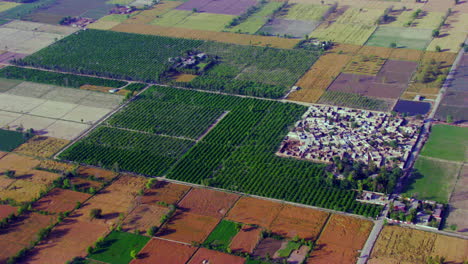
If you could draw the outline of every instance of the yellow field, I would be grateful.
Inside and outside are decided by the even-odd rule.
[[[189,82],[196,78],[197,76],[198,75],[186,74],[181,74],[177,76],[176,75],[175,81],[178,82]]]
[[[21,4],[18,3],[8,2],[0,1],[0,12],[2,12],[17,6]]]
[[[390,54],[389,59],[398,60],[417,61],[419,61],[423,53],[423,51],[410,49],[392,49],[392,53]]]
[[[432,40],[427,48],[428,51],[435,51],[436,46],[440,46],[443,51],[456,52],[460,49],[460,44],[463,43],[466,37],[466,30],[468,27],[468,13],[455,12],[446,19],[446,26],[442,27],[440,33],[440,37],[436,38]]]
[[[38,167],[42,169],[56,171],[65,172],[72,171],[78,166],[76,165],[50,160],[42,160],[38,166]]]
[[[352,57],[347,55],[329,53],[320,57],[317,61],[311,68],[295,85],[301,88],[301,89],[290,94],[287,99],[297,101],[313,103],[317,102],[320,97],[325,91],[327,88],[339,74],[345,65],[350,61]]]
[[[56,153],[71,141],[67,140],[49,137],[39,136],[35,136],[14,150],[14,152],[23,154],[33,156],[44,158],[48,158]]]
[[[131,24],[145,24],[149,23],[155,19],[159,16],[175,8],[184,2],[180,1],[166,1],[161,3],[154,6],[151,9],[142,11],[136,14],[124,22],[124,23]]]
[[[292,49],[299,41],[299,39],[290,39],[275,37],[251,35],[230,33],[228,32],[219,32],[199,30],[171,27],[166,27],[153,25],[131,24],[123,23],[111,29],[114,31],[154,35],[203,40],[208,40],[220,42],[244,45],[262,46],[279,48]]]
[[[109,30],[114,27],[120,24],[120,22],[114,21],[103,21],[99,20],[89,25],[87,28],[93,29],[104,30]]]

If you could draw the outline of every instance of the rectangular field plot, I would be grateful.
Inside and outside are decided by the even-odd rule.
[[[310,37],[317,38],[321,40],[327,40],[340,43],[352,44],[359,45],[363,45],[375,31],[376,27],[371,25],[355,24],[344,24],[335,22],[328,26],[323,24],[315,29],[310,35]]]
[[[178,208],[182,211],[201,215],[205,215],[218,218],[222,218],[237,200],[239,196],[234,194],[206,189],[201,189],[197,188],[191,190],[178,204]]]
[[[90,197],[92,195],[73,191],[56,188],[51,190],[48,194],[37,201],[33,205],[34,210],[46,211],[51,213],[55,213],[64,212],[70,211],[75,208],[77,202],[82,202]]]
[[[434,158],[447,160],[452,161],[464,162],[468,161],[468,156],[466,152],[466,149],[468,145],[468,141],[466,137],[467,131],[468,133],[468,128],[464,127],[460,127],[447,125],[434,125],[431,130],[431,134],[428,140],[421,151],[421,155]]]
[[[27,140],[24,134],[19,132],[13,131],[4,130],[0,129],[0,151],[11,151],[23,143]]]
[[[125,264],[129,263],[132,259],[129,253],[133,250],[139,252],[149,240],[150,238],[133,234],[122,232],[113,231],[105,238],[102,244],[102,247],[96,248],[88,257],[92,259],[97,260],[102,262],[120,264]]]
[[[170,209],[166,207],[154,205],[143,205],[138,206],[126,217],[121,229],[126,232],[136,233],[141,234],[146,232],[149,228],[154,227],[158,227],[162,224],[161,219],[168,213]]]
[[[432,39],[431,30],[429,29],[403,28],[383,27],[378,27],[366,43],[366,45],[373,46],[386,47],[390,47],[391,43],[396,43],[398,48],[403,48],[420,50],[424,50]]]
[[[203,248],[200,248],[194,255],[190,261],[186,264],[196,264],[201,263],[206,260],[209,263],[213,263],[234,264],[243,264],[245,263],[245,259],[241,257],[237,256],[231,255],[217,251],[207,249]]]
[[[233,221],[238,222],[255,225],[258,225],[267,229],[278,215],[282,207],[282,204],[260,199],[256,199],[248,197],[242,197],[235,205],[230,211],[226,218]]]
[[[259,11],[250,16],[245,20],[238,25],[224,29],[230,32],[243,33],[254,34],[257,32],[263,32],[260,29],[269,19],[273,14],[282,4],[281,2],[269,2],[262,5]]]
[[[160,203],[175,204],[190,190],[189,186],[162,181],[158,181],[152,188],[146,190],[144,194],[141,198],[141,203],[150,205],[154,205]]]
[[[326,91],[319,99],[318,103],[323,104],[339,106],[361,109],[373,110],[378,111],[390,111],[395,103],[394,100],[385,99],[387,100],[373,98],[359,95],[360,94],[351,93],[336,91]]]
[[[245,12],[250,7],[256,5],[256,0],[243,0],[237,1],[233,3],[228,0],[222,0],[218,1],[212,0],[190,0],[183,4],[179,6],[175,9],[180,10],[184,10],[191,11],[195,8],[199,12],[221,14],[234,15],[238,16]]]
[[[132,261],[131,264],[148,264],[159,263],[184,264],[190,259],[197,249],[197,248],[185,244],[163,240],[156,238],[152,238],[140,252],[141,257]]]
[[[410,116],[420,115],[424,115],[428,113],[431,108],[431,104],[427,102],[410,101],[404,100],[398,100],[394,108],[394,111],[400,113],[404,113]]]
[[[255,227],[248,225],[243,225],[241,230],[233,237],[229,247],[233,252],[241,252],[252,253],[257,245],[261,237],[261,228]]]
[[[210,245],[211,248],[221,250],[225,250],[229,247],[230,249],[230,244],[232,239],[239,231],[236,223],[226,220],[222,220],[208,237],[203,244],[206,245]]]
[[[235,16],[218,14],[202,13],[188,11],[172,10],[154,21],[150,24],[165,26],[170,26],[181,27],[190,29],[201,30],[220,31],[224,30],[226,26]]]
[[[302,38],[307,35],[315,29],[320,23],[319,21],[308,21],[287,19],[279,18],[275,18],[275,19],[267,23],[260,28],[257,32],[265,33],[269,35],[277,35],[282,36],[286,35],[298,38]]]
[[[35,12],[28,16],[30,20],[52,24],[58,24],[60,17],[71,16],[80,16],[89,18],[98,19],[103,16],[108,14],[108,13],[114,6],[113,4],[107,3],[107,0],[85,0],[78,2],[71,0],[59,0],[50,5],[39,9]],[[52,21],[46,17],[58,17],[58,19]]]
[[[449,202],[450,206],[450,210],[448,216],[446,220],[448,226],[456,225],[456,231],[460,232],[464,232],[468,228],[468,224],[466,220],[468,216],[468,199],[467,195],[468,191],[468,164],[464,164],[459,174],[458,179],[452,194],[451,194]]]
[[[284,18],[294,20],[302,20],[319,21],[323,20],[323,18],[325,14],[330,8],[330,6],[326,5],[307,4],[303,4],[293,3],[287,8],[287,12],[284,16]]]
[[[355,8],[351,8],[347,9],[342,15],[340,15],[336,21],[337,23],[348,24],[346,23],[353,24],[358,24],[367,25],[371,26],[375,24],[376,20],[383,14],[384,10],[382,9]]]

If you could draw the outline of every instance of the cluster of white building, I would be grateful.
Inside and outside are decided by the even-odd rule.
[[[294,128],[286,137],[278,151],[278,155],[288,156],[322,162],[331,162],[334,156],[345,157],[368,164],[372,161],[378,166],[398,164],[401,168],[409,155],[413,146],[416,142],[422,122],[422,120],[406,119],[386,113],[329,106],[311,106]]]

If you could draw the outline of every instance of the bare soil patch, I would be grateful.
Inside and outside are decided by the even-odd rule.
[[[169,212],[169,208],[160,206],[155,206],[142,204],[137,207],[126,217],[124,222],[122,226],[122,230],[126,232],[135,232],[143,233],[147,231],[150,227],[154,226],[158,227],[162,224],[161,220],[163,216]]]
[[[348,248],[344,248],[333,244],[324,244],[320,245],[317,245],[315,249],[312,252],[310,256],[307,261],[307,264],[328,264],[333,263],[348,264],[352,264],[356,263],[356,260],[359,255],[353,250]]]
[[[222,218],[228,211],[240,196],[234,194],[206,189],[194,188],[179,202],[178,206],[182,211],[186,212],[214,217],[218,218]]]
[[[266,238],[262,240],[261,240],[257,247],[255,249],[252,256],[264,258],[268,255],[272,257],[280,249],[283,244],[283,242],[284,241],[271,238]]]
[[[258,225],[265,228],[268,228],[279,213],[283,205],[282,204],[265,200],[247,197],[241,197],[227,215],[226,219],[231,220],[237,222],[249,224]]]
[[[9,205],[6,205],[0,204],[0,220],[1,220],[8,217],[8,216],[17,212],[17,208]]]
[[[155,204],[159,202],[163,202],[169,204],[176,204],[190,189],[190,187],[185,185],[170,183],[171,182],[158,181],[154,187],[150,189],[146,190],[140,201],[144,204]]]
[[[370,233],[373,226],[372,222],[358,218],[335,214],[333,214],[327,224],[318,241],[318,244],[335,244],[344,247],[356,250],[360,250],[364,245]]]
[[[254,227],[248,225],[244,225],[240,231],[238,232],[236,236],[234,236],[229,247],[232,251],[237,252],[242,252],[253,253],[253,251],[260,240],[261,230],[260,228]]]
[[[68,190],[57,188],[53,188],[48,194],[37,201],[33,205],[34,210],[46,211],[51,213],[55,213],[64,212],[70,211],[75,208],[77,202],[82,202],[89,198],[91,195],[89,194]]]
[[[105,181],[109,181],[115,178],[118,174],[114,172],[107,170],[89,167],[80,167],[78,170],[78,174],[83,177],[87,178],[88,177],[93,176],[97,179]]]
[[[200,248],[188,263],[188,264],[211,263],[235,264],[241,264],[245,263],[245,259],[241,257],[237,256],[231,255],[217,251],[211,250],[204,248]],[[203,262],[206,261],[208,262]]]
[[[163,240],[156,238],[152,238],[146,245],[139,253],[139,258],[131,262],[131,264],[145,264],[162,263],[181,264],[185,264],[191,257],[195,252],[197,248],[187,245],[169,241]]]

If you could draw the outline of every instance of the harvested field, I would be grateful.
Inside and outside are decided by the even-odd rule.
[[[169,212],[169,207],[155,206],[142,204],[138,206],[126,217],[124,222],[122,226],[122,230],[126,232],[135,232],[142,233],[146,232],[149,228],[154,226],[158,227],[162,224],[161,220],[163,216]]]
[[[224,192],[198,188],[193,188],[178,204],[178,208],[185,212],[219,218],[222,218],[239,198],[239,196],[234,194]]]
[[[176,75],[175,81],[178,82],[189,82],[193,80],[193,79],[197,77],[197,75],[189,74],[181,74],[177,76]]]
[[[173,10],[157,18],[155,21],[150,23],[154,25],[165,26],[179,27],[197,30],[222,31],[225,30],[225,27],[235,16],[218,14],[202,13],[187,11]]]
[[[178,210],[171,219],[170,219],[156,236],[162,238],[169,239],[181,242],[190,243],[195,242],[202,243],[208,236],[218,223],[219,219],[207,216],[203,216],[184,212]]]
[[[77,171],[81,178],[82,177],[88,178],[89,177],[93,177],[96,179],[103,181],[110,181],[115,178],[118,174],[109,170],[99,169],[100,168],[86,167],[80,167]]]
[[[262,239],[255,249],[252,255],[255,257],[259,257],[264,258],[268,255],[272,257],[282,246],[284,242],[285,241],[275,239],[273,238],[264,238],[266,239]]]
[[[369,97],[358,95],[360,94],[342,92],[334,91],[326,91],[317,103],[323,104],[339,106],[346,107],[379,111],[390,111],[395,103],[395,100],[385,99],[377,99]]]
[[[356,74],[373,75],[377,75],[377,74],[385,63],[386,59],[378,56],[372,55],[366,55],[358,54],[360,55],[355,55],[347,65],[343,71],[343,72],[348,73]]]
[[[44,158],[48,158],[56,153],[70,142],[68,140],[49,137],[39,136],[35,136],[14,150],[15,152],[27,155],[39,157]]]
[[[426,264],[428,256],[440,256],[445,257],[445,262],[452,263],[461,263],[468,258],[468,241],[457,238],[453,238],[422,231],[394,226],[385,226],[380,235],[371,254],[370,264],[383,263],[391,263],[402,262],[418,264]]]
[[[317,38],[321,40],[330,40],[334,42],[359,45],[363,45],[369,38],[374,32],[376,28],[375,26],[358,24],[342,24],[336,22],[332,24],[327,26],[327,23],[322,24],[313,31],[310,35],[310,37]]]
[[[419,28],[428,29],[432,30],[438,27],[442,20],[444,13],[442,12],[422,12],[417,18],[413,20],[412,16],[415,10],[410,10],[404,11],[400,10],[396,11],[390,13],[390,15],[394,21],[384,25],[391,27],[407,27],[407,22],[412,21],[410,28]]]
[[[180,1],[165,1],[153,6],[153,7],[147,10],[140,11],[139,13],[126,20],[124,23],[131,24],[145,24],[149,23],[154,20],[156,16],[159,16],[171,10],[184,2]]]
[[[5,199],[11,199],[17,202],[21,203],[25,202],[29,202],[39,197],[41,193],[47,189],[47,185],[25,180],[16,180],[7,185],[3,190],[0,190],[0,199],[4,200]]]
[[[151,25],[145,25],[121,24],[111,29],[114,31],[143,34],[166,36],[173,37],[216,41],[220,42],[244,45],[263,46],[268,46],[277,48],[292,49],[300,41],[296,39],[288,39],[284,38],[263,36],[239,34],[226,32],[220,32],[195,30],[173,27],[167,27]]]
[[[45,211],[51,213],[55,213],[66,212],[70,211],[76,207],[77,201],[81,203],[92,196],[89,194],[68,190],[58,188],[54,188],[46,195],[37,201],[33,203],[32,207],[35,210]]]
[[[427,62],[433,59],[438,62],[442,62],[444,67],[445,66],[448,67],[452,65],[457,56],[457,54],[456,53],[444,52],[439,52],[425,51],[421,59],[423,62]]]
[[[348,9],[336,20],[336,23],[340,23],[347,24],[345,23],[355,24],[370,25],[374,25],[376,20],[383,14],[384,10],[382,9],[356,8],[352,7]]]
[[[364,245],[372,229],[373,225],[371,221],[364,220],[354,217],[345,216],[343,215],[333,214],[328,222],[317,243],[326,245],[330,244],[334,244],[343,247],[352,249],[356,251],[360,250]]]
[[[5,92],[13,88],[23,82],[21,80],[9,79],[0,78],[0,92]]]
[[[130,253],[133,249],[138,253],[150,239],[150,238],[143,236],[138,235],[124,232],[113,231],[103,240],[103,246],[89,254],[88,258],[102,262],[108,263],[119,264],[125,264],[129,263],[133,259]]]
[[[255,227],[248,225],[244,225],[240,231],[238,232],[236,236],[234,236],[229,247],[233,252],[240,252],[253,253],[254,250],[260,239],[261,232],[261,228]]]
[[[404,48],[411,49],[424,50],[431,40],[432,38],[432,30],[428,29],[404,28],[382,27],[378,27],[366,43],[366,45],[373,46],[385,47],[389,47],[391,43],[396,43],[398,48]]]
[[[307,260],[306,264],[328,264],[333,263],[348,264],[352,264],[356,263],[356,260],[359,255],[357,252],[349,248],[340,247],[340,246],[332,244],[323,244],[321,245],[317,245],[312,252]]]
[[[139,253],[140,257],[132,261],[131,264],[146,264],[163,263],[180,264],[184,264],[190,259],[197,249],[198,248],[187,245],[169,241],[163,240],[156,238],[152,238],[146,245]]]
[[[297,38],[302,38],[307,35],[315,29],[320,23],[319,21],[309,21],[295,20],[275,18],[274,20],[264,25],[257,31],[271,35],[284,36],[291,36]]]
[[[0,252],[0,262],[5,263],[4,261],[9,257],[16,254],[17,252],[13,252],[13,250],[2,250],[5,248],[18,249],[18,247],[11,247],[10,244],[19,245],[20,249],[28,246],[29,244],[37,239],[37,235],[40,230],[48,226],[56,221],[55,217],[48,215],[43,215],[36,213],[27,213],[27,214],[20,216],[14,224],[10,225],[4,229],[2,231],[0,242],[0,246],[2,249]]]
[[[42,160],[37,167],[40,169],[52,171],[57,172],[62,172],[73,171],[76,166],[77,165],[67,163],[57,162],[59,161],[47,160]]]
[[[289,100],[305,102],[315,103],[333,81],[336,76],[338,76],[342,69],[351,59],[351,57],[347,55],[333,54],[325,54],[319,58],[315,64],[311,68],[295,85],[302,89],[292,92],[288,97]]]
[[[323,19],[323,15],[329,10],[330,6],[326,5],[303,4],[293,4],[287,9],[287,13],[284,17],[288,19],[297,20],[304,20],[319,21]]]
[[[373,56],[379,57],[383,59],[387,59],[393,51],[394,49],[384,47],[370,46],[362,46],[357,52],[357,54],[362,56],[375,57]]]
[[[468,216],[468,198],[466,194],[468,193],[468,164],[464,164],[458,176],[458,180],[452,193],[449,202],[450,206],[450,210],[448,216],[446,220],[448,226],[456,225],[456,231],[465,233],[468,229],[468,223],[466,220]]]
[[[226,219],[242,223],[258,225],[265,228],[269,227],[273,221],[279,213],[283,205],[282,204],[265,200],[252,198],[248,197],[241,197],[231,210],[230,210],[228,216],[227,214]]]
[[[439,37],[433,39],[426,50],[435,51],[436,46],[440,46],[443,51],[448,51],[456,53],[460,48],[460,43],[463,43],[466,37],[466,28],[468,24],[468,16],[467,12],[452,11],[452,13],[447,19],[444,26],[441,28]],[[464,5],[456,5],[459,6],[466,6]]]
[[[63,222],[53,229],[48,238],[33,249],[26,259],[24,263],[44,264],[42,263],[55,264],[63,264],[77,256],[84,257],[87,255],[86,250],[88,246],[92,246],[95,241],[100,237],[104,236],[108,231],[106,226],[94,223],[90,223],[81,221],[77,221],[77,215],[72,215],[64,220]]]
[[[20,173],[28,171],[36,167],[40,162],[41,161],[30,157],[19,155],[14,153],[10,153],[2,158],[1,160],[0,158],[0,171],[10,170],[14,170],[17,172],[15,176],[19,176]]]
[[[400,113],[404,113],[408,115],[408,116],[423,115],[427,114],[431,108],[431,104],[427,102],[410,101],[404,100],[398,100],[398,101],[394,108],[394,111]]]
[[[346,44],[340,43],[334,43],[333,47],[325,52],[328,53],[335,53],[349,55],[353,55],[359,50],[363,47],[359,45]]]
[[[187,264],[196,264],[203,263],[203,261],[207,261],[207,263],[213,263],[234,264],[243,264],[245,263],[245,259],[241,257],[228,254],[204,248],[200,248],[195,254],[192,258]]]
[[[154,187],[150,189],[147,189],[141,199],[141,203],[146,204],[153,205],[159,202],[163,202],[169,204],[175,204],[190,190],[189,186],[162,181],[158,181]]]
[[[308,240],[316,240],[330,214],[322,211],[287,205],[282,207],[282,208],[276,219],[272,223],[269,228],[272,232],[285,237],[292,238],[296,236]]]
[[[18,208],[8,205],[0,204],[0,221],[6,218],[12,214],[16,214],[18,209]]]
[[[397,48],[399,49],[392,49],[392,51],[389,57],[389,59],[394,60],[402,60],[415,61],[419,61],[423,53],[423,52],[419,50],[409,49]]]
[[[180,5],[175,9],[180,10],[184,10],[191,11],[195,8],[197,12],[210,13],[221,14],[234,15],[238,16],[246,12],[249,7],[256,5],[256,1],[252,0],[243,0],[237,1],[233,3],[228,0],[217,0],[219,1],[211,0],[190,0],[185,3]]]

